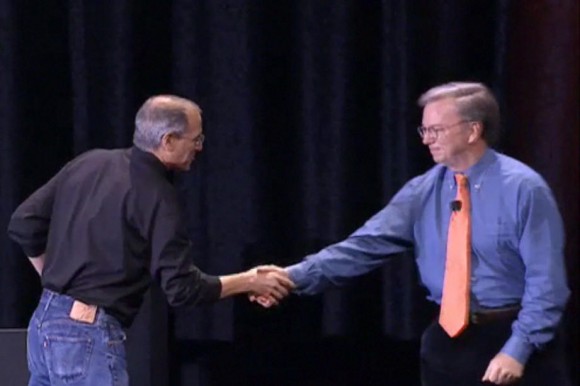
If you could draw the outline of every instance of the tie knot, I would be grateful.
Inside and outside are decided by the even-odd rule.
[[[460,173],[456,173],[455,175],[455,179],[458,186],[467,187],[468,183],[468,179],[465,175]]]

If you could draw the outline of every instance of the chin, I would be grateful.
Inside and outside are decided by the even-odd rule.
[[[191,165],[192,165],[194,161],[195,160],[191,159],[184,162],[179,165],[179,169],[183,171],[187,171],[191,169]]]
[[[446,159],[445,158],[442,154],[438,153],[434,154],[432,154],[432,158],[434,162],[438,164],[443,163],[444,163]]]

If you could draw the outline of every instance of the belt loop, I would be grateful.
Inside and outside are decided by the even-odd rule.
[[[43,289],[43,292],[48,293],[48,298],[45,306],[43,311],[46,312],[50,305],[56,294],[54,292]]]
[[[47,300],[42,312],[42,313],[39,318],[38,323],[38,327],[41,327],[44,320],[46,314],[54,298],[57,294],[52,291],[44,289],[43,288],[43,292],[41,295],[41,299],[45,293],[46,295],[47,293]]]

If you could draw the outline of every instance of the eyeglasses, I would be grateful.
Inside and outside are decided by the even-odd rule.
[[[180,136],[180,138],[186,139],[191,141],[193,142],[195,146],[202,146],[205,140],[205,135],[202,133],[197,136],[193,138],[192,138],[185,136]]]
[[[440,133],[446,131],[451,128],[470,121],[464,120],[460,121],[450,125],[445,126],[437,125],[427,127],[423,126],[417,127],[417,131],[421,138],[430,137],[437,139]]]

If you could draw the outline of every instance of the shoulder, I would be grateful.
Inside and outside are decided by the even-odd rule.
[[[107,171],[107,169],[114,170],[118,174],[123,168],[124,156],[126,149],[114,149],[110,150],[104,149],[93,149],[78,155],[62,167],[59,174],[78,178],[83,176],[94,177],[93,173]]]
[[[498,160],[496,168],[497,176],[499,180],[497,185],[500,190],[503,197],[511,202],[511,206],[521,211],[526,211],[533,207],[542,208],[553,208],[557,211],[557,204],[553,193],[548,184],[540,174],[529,166],[518,160],[508,156],[498,153]]]
[[[73,161],[84,161],[89,160],[93,161],[104,160],[102,161],[124,158],[128,155],[129,149],[92,149],[81,154],[76,157]]]
[[[417,200],[422,201],[427,198],[444,178],[446,168],[441,165],[435,165],[424,173],[414,177],[407,181],[391,200],[390,203],[394,204],[406,202],[409,203],[417,203]]]
[[[417,192],[422,192],[430,190],[438,180],[439,181],[444,177],[446,168],[440,164],[434,166],[421,175],[416,176],[411,179],[404,185],[403,189],[409,190],[409,189],[413,190]]]
[[[517,188],[517,190],[526,191],[549,189],[548,185],[540,174],[529,166],[522,162],[514,158],[497,152],[497,162],[496,171],[503,184],[509,187]]]
[[[84,165],[91,165],[95,168],[106,164],[113,163],[120,163],[128,159],[128,149],[93,149],[80,154],[67,164],[67,166]]]

